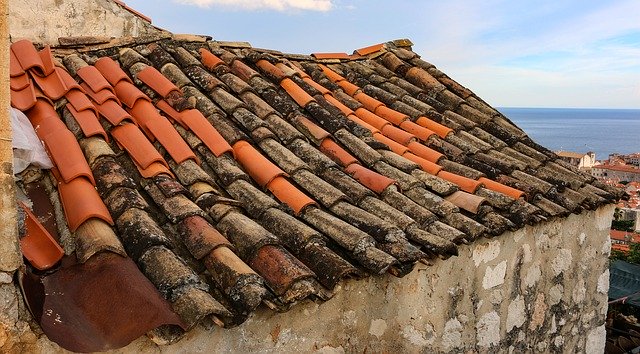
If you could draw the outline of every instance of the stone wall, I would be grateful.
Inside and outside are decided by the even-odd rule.
[[[9,6],[10,17],[9,22],[11,36],[13,41],[26,38],[35,42],[46,43],[57,45],[59,37],[87,36],[108,37],[139,36],[158,31],[149,22],[129,11],[112,0],[22,0],[20,1],[10,1]]]
[[[385,276],[345,282],[331,301],[320,304],[309,302],[295,306],[290,312],[280,314],[263,309],[241,326],[231,329],[194,329],[181,341],[165,348],[169,352],[248,352],[377,352],[541,352],[603,353],[605,340],[605,321],[609,281],[608,260],[610,245],[608,234],[613,207],[608,207],[507,233],[493,239],[484,239],[460,248],[460,256],[437,262],[432,266],[421,266],[402,279]],[[124,352],[151,352],[159,349],[147,339],[142,338],[125,348]]]

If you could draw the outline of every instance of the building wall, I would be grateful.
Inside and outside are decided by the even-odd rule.
[[[609,228],[613,207],[608,207],[507,233],[493,239],[482,239],[461,248],[459,257],[436,261],[433,266],[421,266],[402,279],[386,276],[344,282],[334,298],[324,303],[307,302],[296,306],[287,313],[275,313],[264,308],[239,327],[231,329],[193,329],[181,342],[162,348],[168,352],[272,352],[291,351],[332,353],[343,352],[504,352],[555,351],[577,353],[603,353],[605,340],[605,321],[609,281],[608,260],[610,249]],[[148,338],[141,338],[125,348],[122,352],[153,352],[159,349]]]
[[[10,17],[9,24],[11,35],[13,41],[25,38],[35,42],[57,44],[59,37],[88,36],[105,37],[139,36],[157,31],[149,22],[133,14],[111,0],[23,0],[19,1],[10,1],[9,6]]]

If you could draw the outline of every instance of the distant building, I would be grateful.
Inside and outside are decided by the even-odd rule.
[[[612,249],[621,251],[628,252],[631,244],[636,243],[640,243],[640,235],[639,233],[623,231],[615,230],[610,230],[610,236],[612,245]]]
[[[640,168],[635,167],[627,165],[616,165],[602,164],[600,165],[596,165],[591,168],[591,174],[595,177],[601,179],[617,180],[619,182],[640,182]]]
[[[557,151],[556,153],[561,159],[570,164],[582,170],[589,169],[595,165],[596,161],[595,153],[591,151],[583,154],[574,152],[566,151]]]

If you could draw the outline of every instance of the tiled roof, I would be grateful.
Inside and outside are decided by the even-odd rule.
[[[624,172],[633,173],[639,173],[640,175],[640,168],[628,165],[620,165],[600,164],[602,165],[597,165],[593,166],[593,168],[598,169],[604,169],[608,170]]]
[[[76,253],[81,260],[106,250],[131,256],[189,328],[210,315],[222,326],[238,325],[261,302],[281,311],[305,298],[326,300],[340,279],[387,273],[403,277],[417,263],[457,255],[456,245],[599,206],[618,198],[620,192],[562,162],[557,155],[531,140],[523,131],[481,99],[411,51],[408,39],[358,49],[352,54],[293,55],[253,48],[245,43],[192,40],[175,38],[119,41],[117,46],[98,45],[72,49],[38,50],[24,40],[11,45],[11,104],[26,113],[55,163],[54,177],[70,230],[76,232]],[[112,231],[98,241],[84,239],[80,229],[94,219]]]
[[[582,153],[578,153],[569,151],[556,151],[555,153],[559,156],[561,157],[574,158],[580,159],[586,155],[587,154]]]

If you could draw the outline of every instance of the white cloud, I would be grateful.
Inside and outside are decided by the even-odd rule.
[[[212,7],[224,7],[238,9],[251,10],[268,9],[280,11],[295,10],[319,11],[324,12],[331,10],[333,8],[333,4],[331,0],[176,0],[176,2],[189,5],[193,5],[205,8]]]

